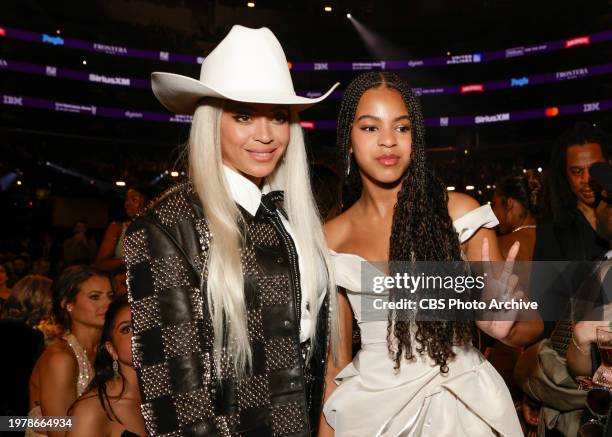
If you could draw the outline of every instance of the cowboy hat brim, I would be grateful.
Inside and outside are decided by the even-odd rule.
[[[336,83],[324,94],[316,98],[308,98],[295,95],[256,91],[238,91],[231,92],[215,89],[194,78],[176,74],[163,72],[153,72],[151,76],[152,90],[157,99],[170,111],[177,114],[193,114],[200,100],[205,97],[212,97],[228,99],[241,102],[270,104],[291,105],[299,112],[327,98],[340,83]]]

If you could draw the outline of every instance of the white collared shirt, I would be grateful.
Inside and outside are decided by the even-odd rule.
[[[261,190],[250,180],[235,171],[224,165],[223,167],[226,181],[229,189],[234,200],[238,204],[254,217],[260,205],[262,195],[271,191],[270,185],[265,183]],[[300,341],[304,343],[310,336],[312,325],[311,313],[307,307],[307,300],[303,287],[302,286],[301,299]],[[300,272],[304,271],[302,258],[300,254],[300,248],[293,232],[290,222],[281,214],[279,214],[284,228],[292,239],[294,243],[298,257],[298,268]],[[324,288],[319,291],[317,313],[321,306],[325,297],[326,289]]]

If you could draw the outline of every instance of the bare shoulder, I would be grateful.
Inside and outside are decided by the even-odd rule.
[[[39,371],[42,373],[41,377],[44,378],[44,374],[51,373],[54,375],[62,374],[63,375],[69,374],[74,375],[78,374],[78,363],[72,351],[64,341],[57,341],[47,347],[41,356],[40,359]]]
[[[448,195],[449,198],[448,203],[448,211],[450,216],[453,221],[463,216],[469,212],[481,206],[474,198],[466,194],[462,193],[453,192],[449,192]]]
[[[329,248],[336,251],[340,248],[349,236],[351,231],[351,225],[353,214],[354,216],[353,208],[349,208],[348,210],[337,216],[325,223],[324,228],[327,243]]]

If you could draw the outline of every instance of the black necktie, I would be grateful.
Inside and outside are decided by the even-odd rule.
[[[256,213],[255,217],[267,217],[271,218],[277,215],[277,209],[280,210],[285,216],[285,212],[280,208],[278,208],[277,203],[284,201],[284,192],[279,190],[275,191],[272,191],[263,195],[262,196],[260,205]]]

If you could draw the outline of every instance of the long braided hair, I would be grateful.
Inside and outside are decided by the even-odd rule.
[[[420,102],[406,82],[394,73],[386,72],[367,72],[357,77],[346,89],[341,104],[338,121],[337,140],[343,165],[342,178],[344,193],[345,207],[349,206],[361,196],[362,185],[356,162],[350,153],[352,127],[357,107],[362,96],[367,90],[384,86],[396,90],[401,96],[408,109],[412,133],[412,146],[410,163],[402,179],[401,186],[394,209],[390,241],[389,261],[460,261],[460,248],[457,235],[448,212],[448,195],[445,187],[427,165],[425,153],[425,128]],[[414,359],[411,336],[411,325],[416,323],[415,350],[420,355],[427,354],[439,366],[442,373],[448,373],[448,361],[455,356],[452,347],[468,344],[471,340],[472,326],[469,322],[455,321],[414,321],[394,320],[390,312],[389,317],[387,341],[389,352],[395,363],[395,369],[399,369],[402,357],[410,360]]]

